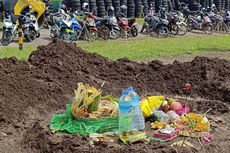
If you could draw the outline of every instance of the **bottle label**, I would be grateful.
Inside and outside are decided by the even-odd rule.
[[[128,115],[122,115],[124,116],[120,116],[119,119],[119,131],[122,132],[127,132],[132,130],[133,128],[132,120],[132,116]]]

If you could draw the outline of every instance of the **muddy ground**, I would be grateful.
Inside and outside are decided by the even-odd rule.
[[[0,60],[0,152],[6,153],[11,152],[47,152],[51,153],[68,152],[161,152],[229,152],[230,146],[230,117],[229,113],[230,91],[230,61],[215,58],[211,59],[204,57],[196,57],[190,62],[185,62],[181,63],[177,61],[166,65],[159,61],[152,61],[148,63],[136,63],[125,58],[113,61],[96,54],[87,53],[81,49],[72,44],[62,43],[58,41],[47,46],[40,46],[37,51],[34,51],[27,62],[18,60],[14,58]],[[73,91],[76,87],[78,82],[85,82],[98,88],[103,84],[103,94],[111,94],[118,97],[122,88],[132,85],[137,90],[140,95],[164,95],[176,97],[177,96],[184,97],[185,95],[182,90],[183,83],[190,82],[193,86],[193,90],[190,97],[189,103],[193,108],[194,111],[203,113],[212,108],[208,115],[212,124],[212,132],[216,139],[209,144],[199,144],[198,141],[191,140],[196,148],[177,148],[169,147],[170,142],[166,143],[152,142],[147,144],[141,143],[125,146],[121,144],[101,144],[92,149],[88,144],[86,138],[60,133],[53,134],[48,129],[50,118],[54,113],[60,113],[65,111],[65,104],[71,100],[73,95]],[[216,117],[221,117],[223,122],[214,121]],[[146,131],[151,134],[151,130],[148,125]]]

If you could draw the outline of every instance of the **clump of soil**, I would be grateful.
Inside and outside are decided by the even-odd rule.
[[[115,96],[120,96],[121,89],[127,86],[132,86],[138,91],[139,95],[152,95],[158,93],[165,95],[179,95],[183,96],[182,88],[184,83],[189,82],[193,85],[192,97],[201,97],[209,100],[204,106],[202,102],[197,102],[195,106],[198,111],[206,112],[207,107],[211,107],[213,113],[219,113],[228,112],[229,109],[227,105],[222,105],[223,102],[227,103],[230,102],[230,62],[225,60],[215,59],[210,59],[203,57],[197,57],[191,62],[180,63],[176,61],[172,64],[164,65],[159,61],[153,61],[147,64],[143,63],[138,63],[131,61],[126,58],[120,59],[116,61],[112,61],[97,54],[88,53],[73,44],[62,43],[57,41],[46,46],[41,46],[30,55],[28,62],[18,60],[14,58],[4,59],[0,59],[0,126],[4,131],[10,126],[14,127],[8,132],[14,135],[14,128],[23,129],[20,131],[15,131],[20,135],[27,131],[31,134],[29,126],[36,120],[42,120],[53,113],[65,109],[65,105],[72,99],[73,91],[76,87],[78,82],[82,82],[87,83],[98,88],[102,88],[104,94],[111,94]],[[41,135],[42,143],[40,147],[32,143],[31,146],[39,150],[51,151],[46,148],[54,145],[48,138],[51,133],[39,133],[44,130],[38,128],[34,137],[39,138]],[[65,141],[73,141],[65,138],[61,143],[65,145]],[[65,150],[65,146],[60,146]],[[101,87],[102,83],[105,86]],[[37,127],[32,128],[37,130]],[[127,153],[127,150],[122,151]],[[219,101],[215,102],[211,100]]]

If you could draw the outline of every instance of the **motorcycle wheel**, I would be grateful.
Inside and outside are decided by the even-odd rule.
[[[37,38],[41,37],[40,36],[40,32],[37,32],[36,37]]]
[[[1,43],[3,46],[7,46],[10,42],[11,44],[12,38],[12,36],[10,32],[6,32],[4,31],[2,35]]]
[[[156,36],[156,32],[151,29],[149,30],[149,34],[151,37],[155,37]]]
[[[140,32],[140,33],[144,33],[144,30],[146,30],[146,33],[144,34],[148,34],[146,35],[150,34],[150,27],[148,23],[144,22],[142,26],[142,28]]]
[[[146,28],[146,24],[144,23],[143,23],[140,33],[143,33]]]
[[[104,40],[108,40],[109,38],[109,29],[105,26],[101,27],[98,29],[98,37],[102,38]]]
[[[176,24],[171,24],[170,31],[172,35],[178,35],[179,31],[179,26]]]
[[[191,32],[193,28],[193,27],[192,23],[188,23],[187,28],[188,32]]]
[[[169,35],[169,31],[167,27],[165,26],[161,26],[157,28],[157,32],[156,33],[157,37],[161,38],[165,38]]]
[[[109,37],[112,39],[118,39],[118,38],[120,34],[121,33],[117,30],[112,29],[112,30],[109,31]]]
[[[72,36],[72,38],[74,41],[78,41],[80,38],[81,31],[79,31],[76,29],[75,28],[74,33]]]
[[[95,30],[89,30],[89,40],[91,41],[95,41],[98,37],[98,32]]]
[[[51,38],[57,38],[59,36],[59,32],[58,29],[53,26],[51,26],[50,30],[50,34]]]
[[[127,39],[128,37],[127,30],[120,28],[120,37],[124,39]]]
[[[208,35],[211,35],[213,32],[213,26],[209,24],[208,24],[204,26],[203,29],[204,33]]]
[[[230,23],[228,23],[230,22],[226,23],[226,28],[228,34],[230,31]]]
[[[132,26],[131,30],[131,34],[133,37],[137,37],[138,33],[137,27],[136,26]]]
[[[179,24],[179,28],[178,35],[180,36],[184,36],[188,31],[188,29],[186,25],[181,24],[180,26]]]
[[[31,42],[35,39],[36,35],[36,32],[32,30],[30,31],[24,35],[25,38],[27,42]]]
[[[72,35],[71,34],[64,31],[60,34],[62,35],[60,36],[62,41],[71,42],[75,41],[74,40]]]

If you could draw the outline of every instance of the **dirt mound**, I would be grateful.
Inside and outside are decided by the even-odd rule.
[[[104,151],[108,153],[116,152],[123,153],[130,153],[137,152],[146,153],[151,152],[154,150],[155,152],[164,153],[174,153],[178,152],[173,148],[168,145],[163,143],[153,142],[148,143],[148,145],[140,143],[136,144],[134,148],[132,145],[128,145],[124,146],[122,143],[118,144],[114,144],[102,143],[97,145],[93,148],[89,146],[87,139],[83,137],[75,136],[68,134],[61,134],[57,136],[58,135],[55,136],[52,134],[46,129],[41,126],[39,122],[35,122],[29,130],[25,133],[24,138],[23,145],[31,150],[31,152],[36,152],[38,149],[40,153],[41,152],[52,153],[63,152],[67,153],[68,152],[74,152],[95,153],[100,153]],[[185,151],[184,149],[182,152]]]
[[[182,87],[184,83],[189,82],[193,85],[193,90],[191,96],[196,97],[197,96],[211,100],[220,100],[216,103],[208,101],[207,103],[198,102],[194,105],[196,110],[204,112],[211,106],[213,113],[221,113],[228,112],[229,109],[227,105],[222,105],[221,101],[226,102],[230,102],[230,62],[225,60],[215,59],[210,59],[202,57],[197,57],[191,62],[180,63],[176,61],[172,64],[164,65],[159,61],[153,61],[147,64],[143,63],[137,63],[124,58],[120,59],[116,61],[112,61],[97,54],[88,53],[72,44],[56,42],[48,45],[38,47],[38,50],[33,52],[27,62],[19,61],[15,58],[5,59],[0,59],[0,126],[2,130],[6,130],[10,126],[17,128],[22,129],[19,134],[27,131],[28,135],[34,134],[34,140],[40,139],[41,135],[43,150],[40,146],[37,149],[49,152],[53,145],[48,138],[52,137],[48,131],[42,132],[43,128],[37,131],[31,131],[27,128],[36,120],[43,120],[48,115],[65,108],[65,104],[71,100],[73,95],[73,91],[76,87],[78,82],[84,82],[89,84],[98,88],[102,88],[104,94],[111,94],[115,96],[120,96],[120,90],[126,86],[132,86],[137,90],[140,95],[150,95],[158,93],[168,95],[185,95],[182,91]],[[66,141],[74,141],[75,137],[62,140],[58,146],[65,149]],[[114,149],[114,151],[123,152],[127,152],[127,150],[118,150]],[[8,133],[15,133],[14,129]],[[33,147],[34,143],[29,145]],[[144,152],[142,149],[138,151]]]
[[[119,90],[125,86],[133,85],[138,90],[141,95],[151,94],[157,92],[164,94],[182,94],[182,87],[184,83],[189,82],[194,86],[193,96],[199,96],[204,98],[213,99],[229,102],[230,100],[230,62],[218,59],[210,59],[203,57],[197,57],[192,62],[180,63],[176,61],[172,64],[164,65],[159,61],[153,61],[147,64],[142,63],[138,63],[131,61],[126,58],[120,59],[116,61],[112,61],[99,55],[95,54],[87,53],[71,44],[56,43],[41,47],[31,55],[29,61],[35,68],[33,73],[33,77],[45,80],[46,81],[57,81],[64,85],[67,90],[72,91],[74,86],[76,86],[76,82],[80,81],[87,82],[98,87],[102,84],[104,84],[103,90],[105,94],[112,94],[118,96],[120,95]]]
[[[230,132],[226,128],[226,126],[222,127],[215,128],[216,133],[215,136],[215,140],[209,144],[204,143],[202,148],[195,138],[195,140],[189,140],[194,146],[194,148],[177,148],[169,146],[174,142],[180,141],[182,139],[174,139],[174,140],[162,143],[154,141],[150,141],[149,143],[138,143],[125,145],[121,143],[100,143],[92,147],[89,145],[88,138],[76,136],[64,133],[60,133],[56,134],[51,133],[48,128],[43,126],[40,121],[36,121],[25,133],[21,142],[21,144],[28,152],[32,152],[37,153],[35,152],[54,153],[69,153],[73,152],[96,153],[102,153],[100,152],[112,153],[116,152],[123,153],[150,153],[154,152],[165,153],[181,153],[188,152],[186,153],[203,152],[201,153],[218,152],[225,153],[229,152],[229,141],[228,137],[224,138],[223,135],[219,135],[219,133],[223,132],[223,128],[227,135]],[[228,121],[229,119],[227,115]],[[152,130],[147,130],[150,131]]]
[[[30,112],[37,114],[45,114],[48,112],[65,108],[65,103],[70,101],[73,95],[73,89],[75,89],[78,82],[83,82],[88,83],[96,87],[103,85],[102,89],[104,94],[111,94],[115,96],[120,96],[120,90],[126,86],[132,86],[137,90],[140,95],[149,95],[157,93],[169,95],[183,95],[182,89],[183,83],[190,82],[193,86],[193,90],[191,96],[230,102],[230,62],[225,60],[215,59],[210,59],[202,57],[197,57],[191,62],[180,63],[176,61],[172,64],[164,65],[159,61],[153,61],[147,64],[134,62],[124,58],[116,61],[112,61],[99,55],[88,53],[77,47],[73,44],[62,43],[57,41],[56,43],[52,43],[47,46],[40,46],[37,51],[34,51],[27,62],[19,61],[14,58],[0,60],[0,74],[1,96],[0,117],[8,120],[27,116]]]

